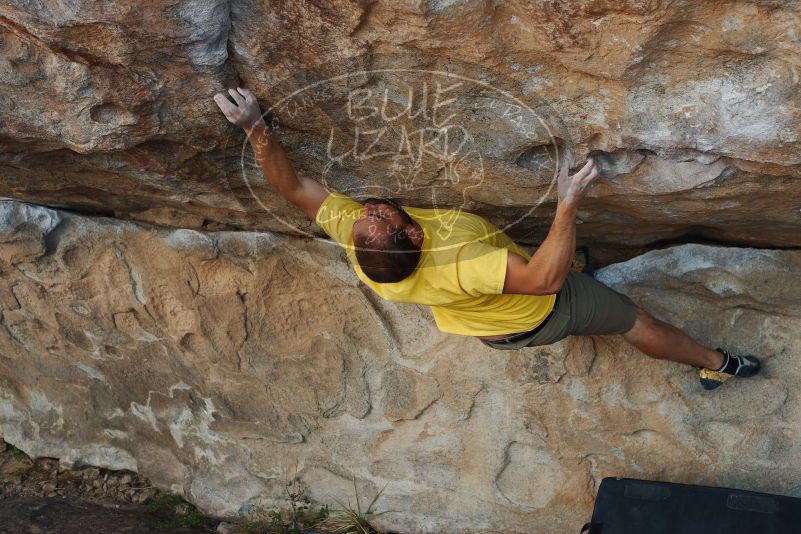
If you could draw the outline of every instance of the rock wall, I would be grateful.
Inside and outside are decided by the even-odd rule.
[[[801,495],[799,382],[801,254],[801,202],[801,6],[796,2],[390,0],[178,0],[169,2],[9,1],[0,6],[0,197],[0,237],[0,436],[33,455],[140,472],[163,488],[176,490],[209,513],[226,515],[284,503],[284,481],[297,471],[319,503],[348,498],[354,477],[363,498],[386,487],[378,504],[382,526],[405,532],[574,532],[588,516],[599,479],[615,475],[718,484]],[[382,302],[357,281],[341,253],[263,181],[240,132],[226,122],[210,97],[237,84],[253,90],[299,172],[354,196],[384,194],[421,207],[457,207],[484,215],[523,244],[541,240],[554,209],[553,176],[566,147],[580,160],[598,152],[606,176],[581,207],[579,237],[595,250],[689,240],[789,250],[684,245],[607,267],[598,276],[706,343],[755,352],[766,360],[764,375],[704,394],[691,368],[646,359],[614,338],[569,339],[553,346],[512,352],[493,351],[474,339],[441,334],[425,308]]]
[[[272,111],[281,122],[277,133],[301,171],[344,191],[368,186],[388,189],[412,205],[429,206],[436,202],[423,189],[396,186],[392,176],[397,158],[331,157],[346,152],[359,123],[338,102],[314,99],[307,91],[293,101],[284,98],[312,84],[365,69],[373,73],[348,85],[348,89],[391,95],[382,100],[392,115],[423,96],[425,81],[433,88],[439,71],[480,81],[518,104],[476,116],[478,104],[467,84],[448,93],[461,95],[448,108],[472,137],[484,179],[478,188],[446,177],[447,158],[441,153],[414,167],[424,182],[442,190],[438,205],[461,204],[502,224],[515,223],[508,233],[531,244],[542,237],[553,209],[551,147],[572,145],[579,160],[591,151],[605,151],[611,178],[598,186],[582,211],[581,239],[595,244],[637,246],[667,239],[701,239],[756,246],[800,247],[801,92],[799,88],[801,13],[798,2],[584,1],[412,0],[396,1],[224,0],[153,2],[122,0],[110,3],[8,0],[0,11],[0,196],[183,227],[318,232],[258,179],[251,161],[241,161],[243,139],[215,107],[211,95],[239,83],[251,88],[266,108],[285,103]],[[519,118],[520,106],[530,106],[548,135],[517,136],[510,125]],[[398,153],[399,122],[393,122],[386,136],[373,135],[363,142],[375,151]],[[418,118],[404,122],[410,131],[428,126]],[[302,96],[302,113],[293,112]]]
[[[708,344],[752,352],[765,358],[763,375],[729,384],[712,393],[702,391],[692,368],[645,358],[616,337],[570,338],[549,347],[494,352],[473,338],[439,334],[426,308],[378,301],[355,277],[339,249],[327,241],[267,233],[167,230],[128,221],[84,216],[6,200],[0,206],[0,435],[32,455],[57,457],[65,462],[135,470],[214,514],[246,513],[253,505],[283,505],[285,480],[297,473],[319,503],[352,498],[354,477],[363,502],[385,487],[376,509],[401,511],[380,516],[378,524],[404,532],[575,532],[589,516],[597,485],[604,476],[626,476],[723,485],[801,495],[801,369],[794,363],[801,352],[801,252],[686,245],[654,252],[602,270],[597,276]]]

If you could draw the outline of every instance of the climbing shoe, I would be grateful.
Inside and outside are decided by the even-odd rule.
[[[581,246],[575,251],[571,266],[571,271],[583,273],[592,276],[594,271],[590,266],[590,256],[588,246]]]
[[[700,369],[699,374],[700,383],[704,389],[709,390],[715,389],[721,385],[727,380],[735,376],[742,377],[748,377],[753,376],[759,372],[760,368],[760,362],[757,357],[750,355],[734,355],[723,349],[717,349],[724,357],[723,365],[718,370],[713,370],[706,368]]]

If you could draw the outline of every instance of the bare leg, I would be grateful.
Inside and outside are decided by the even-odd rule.
[[[712,369],[718,369],[723,363],[723,356],[720,352],[702,347],[681,330],[655,318],[643,309],[637,305],[637,317],[634,326],[627,332],[623,336],[625,340],[650,357]]]

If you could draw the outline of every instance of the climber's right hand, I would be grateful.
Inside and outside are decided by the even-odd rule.
[[[577,172],[569,177],[565,166],[558,176],[558,203],[575,208],[585,195],[587,191],[600,175],[597,164],[592,158],[588,158],[584,166]]]
[[[251,130],[264,122],[257,99],[248,89],[237,87],[237,90],[229,89],[228,91],[235,104],[221,92],[214,95],[214,100],[229,122],[238,126],[246,130]]]

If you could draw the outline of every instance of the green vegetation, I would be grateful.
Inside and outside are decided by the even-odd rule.
[[[159,518],[158,528],[199,528],[210,527],[216,522],[212,519],[202,514],[193,506],[185,502],[178,495],[162,493],[147,503],[146,508],[147,512]]]
[[[245,534],[302,534],[327,517],[328,513],[327,506],[323,506],[314,513],[310,510],[310,500],[306,494],[306,490],[299,477],[295,476],[292,480],[285,482],[285,490],[289,499],[290,507],[287,514],[282,515],[279,511],[258,507],[254,508],[243,523],[239,526],[238,533]]]
[[[392,510],[383,511],[378,513],[372,512],[373,507],[385,488],[386,485],[377,493],[366,509],[362,511],[355,479],[355,476],[353,480],[356,503],[356,509],[352,508],[349,504],[345,505],[337,501],[342,508],[331,513],[328,517],[314,525],[314,528],[334,534],[381,534],[381,531],[371,525],[368,520],[368,516],[377,516],[382,514],[391,512]]]
[[[6,451],[9,456],[13,458],[23,457],[28,456],[24,452],[13,445],[9,443],[6,443]]]
[[[367,507],[363,510],[359,497],[354,477],[353,482],[356,501],[355,508],[337,501],[341,508],[330,512],[327,506],[323,506],[313,514],[309,508],[309,499],[299,477],[295,478],[285,483],[286,491],[290,503],[289,510],[283,515],[277,511],[256,507],[238,527],[237,534],[302,534],[309,531],[323,532],[333,534],[383,534],[380,530],[370,524],[369,518],[390,512],[390,510],[376,513],[373,508],[386,486],[378,492]]]

